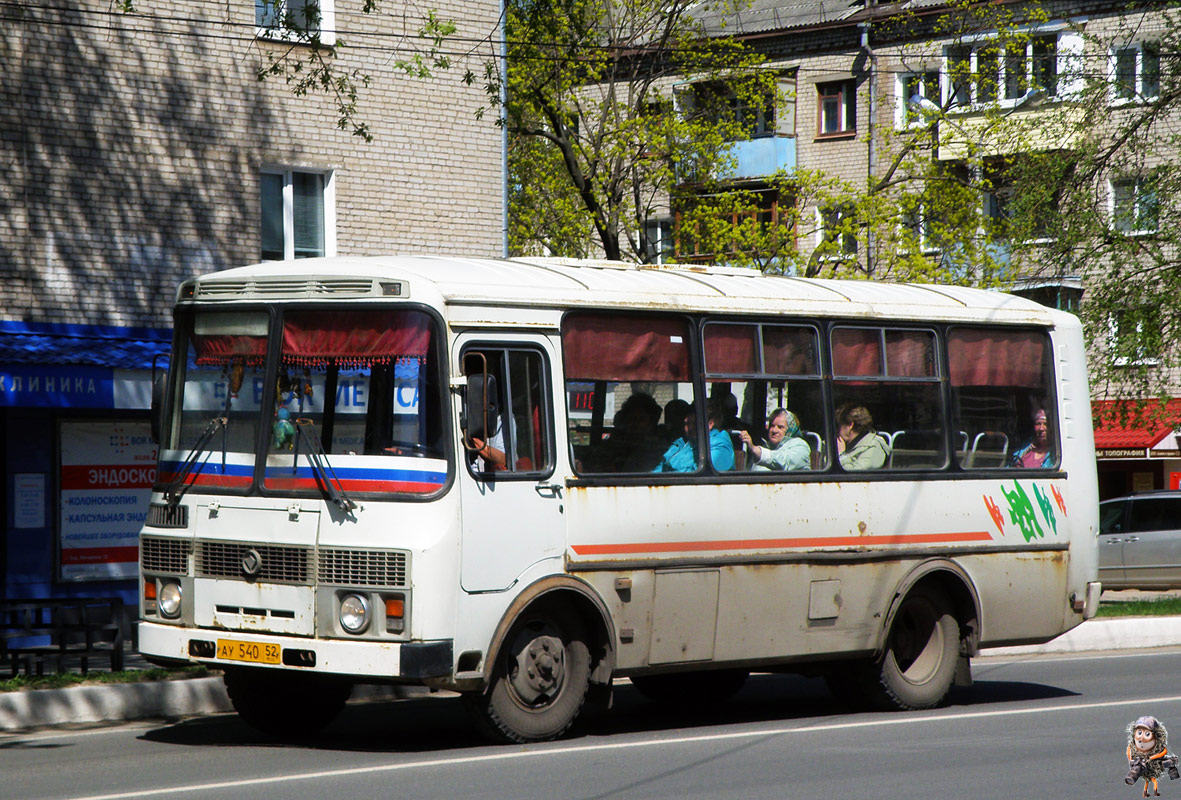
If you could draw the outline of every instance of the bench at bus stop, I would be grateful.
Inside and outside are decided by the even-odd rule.
[[[85,675],[95,659],[106,660],[112,672],[123,669],[123,601],[119,598],[38,598],[0,600],[0,670],[6,670],[14,678],[22,671],[28,676],[44,674],[46,662],[50,662],[58,673],[72,670],[75,664]]]

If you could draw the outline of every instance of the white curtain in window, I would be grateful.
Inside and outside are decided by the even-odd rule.
[[[324,213],[324,180],[322,175],[315,173],[303,173],[297,172],[292,174],[293,188],[294,254],[295,258],[320,257],[325,256],[324,237],[325,228]]]

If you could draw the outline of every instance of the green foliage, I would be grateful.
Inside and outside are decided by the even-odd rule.
[[[1151,599],[1108,601],[1102,602],[1096,614],[1097,617],[1156,616],[1181,616],[1181,598],[1163,596]]]
[[[489,71],[484,77],[490,108],[497,108],[510,134],[510,239],[513,252],[586,256],[587,246],[576,242],[578,232],[592,230],[599,250],[609,258],[649,259],[646,226],[676,186],[690,182],[706,192],[729,162],[728,143],[748,137],[748,123],[731,110],[735,107],[759,108],[774,99],[777,75],[761,68],[762,59],[734,40],[709,39],[689,11],[703,8],[686,0],[560,0],[552,3],[512,0],[507,5],[508,74]]]

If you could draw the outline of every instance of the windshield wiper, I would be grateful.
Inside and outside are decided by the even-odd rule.
[[[202,453],[206,452],[206,445],[219,428],[225,429],[228,421],[226,416],[212,418],[186,457],[177,473],[169,483],[164,493],[166,502],[172,505],[176,506],[184,493],[190,485],[186,481],[193,471]],[[223,474],[224,470],[224,438],[223,440]]]
[[[313,420],[299,417],[296,421],[296,429],[308,445],[307,457],[326,496],[347,514],[358,506],[345,492],[330,463],[321,441],[315,429]]]

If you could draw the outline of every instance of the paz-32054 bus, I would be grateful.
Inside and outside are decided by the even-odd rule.
[[[753,271],[565,261],[394,257],[315,259],[238,268],[189,280],[178,291],[173,359],[154,412],[161,442],[159,473],[141,543],[141,651],[155,662],[218,666],[238,713],[264,731],[288,734],[318,728],[334,718],[356,682],[417,684],[459,691],[487,733],[511,741],[545,740],[567,731],[588,699],[606,697],[613,679],[627,677],[646,695],[717,697],[737,690],[751,670],[822,674],[836,692],[884,707],[921,708],[941,703],[953,682],[970,680],[970,658],[983,646],[1047,641],[1078,624],[1096,610],[1096,474],[1082,333],[1076,318],[1006,294],[961,288],[767,277]],[[765,464],[786,441],[798,456],[788,464]]]

